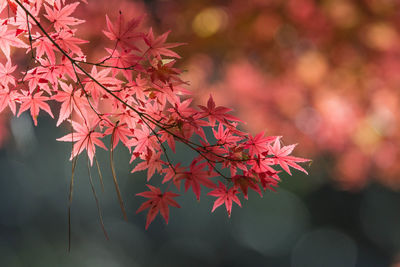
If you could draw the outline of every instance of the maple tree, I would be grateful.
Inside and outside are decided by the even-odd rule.
[[[1,0],[0,5],[0,48],[4,55],[0,63],[0,112],[8,108],[18,116],[28,110],[36,126],[41,109],[54,118],[50,105],[51,101],[60,104],[56,125],[70,124],[72,132],[56,140],[66,142],[72,142],[71,160],[74,169],[79,155],[85,151],[87,155],[89,168],[95,161],[99,169],[96,157],[96,147],[109,150],[113,177],[121,208],[125,219],[126,214],[112,161],[114,150],[119,143],[128,149],[131,155],[132,172],[147,170],[147,182],[157,183],[152,178],[156,173],[163,177],[157,185],[146,184],[150,191],[136,194],[149,199],[141,205],[137,212],[148,209],[146,229],[159,212],[168,224],[169,207],[181,207],[173,198],[177,197],[182,182],[186,192],[190,187],[198,201],[205,187],[211,190],[207,195],[216,197],[212,211],[224,204],[230,217],[233,202],[241,206],[239,195],[247,199],[249,187],[262,196],[262,190],[274,189],[280,180],[281,169],[291,175],[290,167],[307,173],[298,163],[310,161],[306,159],[290,156],[296,145],[281,146],[281,136],[267,136],[262,132],[254,136],[240,130],[239,126],[242,121],[229,113],[231,109],[217,105],[210,95],[206,106],[193,106],[190,92],[186,88],[188,83],[179,76],[183,72],[174,65],[180,57],[173,49],[183,43],[167,43],[168,32],[156,36],[151,28],[142,31],[140,27],[143,17],[126,19],[120,10],[117,20],[106,14],[104,35],[109,39],[109,47],[103,48],[107,55],[97,60],[88,60],[84,52],[89,42],[78,36],[77,25],[84,24],[84,20],[72,16],[82,1],[50,0]],[[196,153],[190,165],[186,166],[173,162],[172,156],[175,152],[175,142],[183,143]],[[20,50],[24,51],[29,59],[27,70],[18,69],[13,63],[13,55]],[[108,148],[104,142],[106,136],[112,140]],[[73,175],[70,190],[70,202],[72,199]],[[206,129],[211,129],[212,134],[208,135]]]

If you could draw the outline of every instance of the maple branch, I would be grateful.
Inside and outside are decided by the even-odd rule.
[[[298,163],[309,160],[290,156],[296,145],[281,146],[280,137],[274,136],[265,137],[265,132],[252,136],[239,130],[241,120],[230,114],[232,110],[223,106],[217,106],[211,95],[206,106],[191,107],[193,98],[180,96],[188,94],[184,85],[190,84],[181,79],[182,70],[173,65],[180,56],[170,49],[183,44],[179,43],[166,43],[169,31],[155,37],[151,27],[147,33],[137,28],[142,20],[133,18],[126,23],[121,11],[116,25],[106,16],[108,31],[102,31],[111,40],[116,40],[113,50],[106,48],[108,55],[96,63],[87,61],[86,56],[79,45],[88,42],[76,37],[74,26],[85,21],[70,16],[80,2],[67,4],[63,1],[38,2],[35,7],[29,5],[29,1],[16,0],[7,3],[16,15],[11,27],[0,25],[10,39],[2,49],[7,59],[6,66],[1,65],[2,73],[12,73],[18,66],[12,66],[9,46],[22,47],[31,52],[32,61],[28,61],[28,67],[21,80],[23,85],[15,88],[8,88],[8,83],[15,85],[16,78],[12,75],[1,82],[0,99],[2,111],[8,105],[12,112],[16,113],[16,104],[20,104],[17,116],[29,109],[36,126],[40,109],[54,117],[49,104],[53,100],[61,103],[57,126],[69,117],[72,132],[56,140],[71,142],[72,170],[68,203],[68,223],[69,251],[71,246],[71,210],[75,170],[79,155],[86,149],[88,176],[104,236],[108,238],[92,176],[93,156],[96,163],[102,190],[104,191],[103,178],[96,155],[96,146],[108,150],[103,140],[111,134],[110,147],[110,163],[113,180],[124,219],[127,218],[114,167],[114,149],[120,142],[129,150],[132,160],[141,159],[131,172],[147,170],[147,182],[156,172],[164,177],[162,184],[168,182],[166,191],[148,184],[149,191],[136,194],[149,199],[139,207],[138,212],[148,209],[146,229],[159,212],[168,224],[169,206],[180,207],[173,198],[179,195],[168,190],[173,183],[179,191],[181,180],[185,179],[185,192],[190,186],[199,201],[202,187],[214,188],[208,195],[218,197],[212,211],[224,203],[230,217],[233,202],[242,205],[236,195],[241,191],[246,199],[249,187],[263,196],[261,190],[271,189],[277,185],[279,170],[274,167],[278,165],[291,176],[290,167],[308,173]],[[170,157],[175,151],[177,141],[195,151],[190,166],[174,165]],[[47,22],[38,23],[43,16],[52,23],[48,26]],[[43,5],[47,14],[39,13]],[[17,36],[22,32],[24,40]],[[224,179],[228,188],[220,182]],[[208,129],[213,132],[214,136],[208,134]],[[145,52],[142,44],[148,47]],[[28,36],[29,46],[25,43]]]
[[[78,83],[80,84],[87,98],[88,98],[87,92],[84,90],[78,74],[75,68],[75,66],[80,70],[90,79],[125,106],[127,107],[139,115],[140,118],[144,119],[143,122],[146,120],[154,124],[158,127],[187,145],[201,156],[210,163],[214,162],[201,152],[198,148],[202,148],[203,146],[181,137],[172,132],[167,128],[162,125],[152,117],[145,113],[141,112],[121,99],[121,98],[114,94],[114,92],[109,89],[92,76],[83,68],[77,62],[87,63],[77,60],[73,59],[67,52],[60,47],[57,43],[46,31],[36,18],[21,4],[19,0],[15,0],[17,4],[21,6],[26,13],[28,15],[34,20],[36,24],[39,28],[52,43],[71,63],[74,68]],[[210,151],[208,152],[224,160],[235,161],[247,161],[250,159],[243,160],[230,158]],[[157,134],[146,121],[146,124],[156,137],[165,153],[166,150],[162,143]],[[88,100],[89,104],[94,112],[99,116],[101,115],[94,109],[89,99]],[[221,176],[230,179],[224,175],[218,170],[214,167],[213,167]],[[166,153],[165,154],[167,159],[170,165],[173,166]],[[149,48],[145,53],[146,53],[151,49]]]
[[[121,99],[121,98],[114,94],[114,92],[109,89],[102,84],[77,63],[78,61],[74,59],[64,50],[60,47],[57,43],[46,31],[36,18],[21,4],[19,0],[15,0],[18,5],[31,17],[39,28],[45,35],[54,46],[68,59],[74,67],[76,66],[79,70],[83,72],[86,76],[98,85],[121,103],[139,115],[140,118],[145,119],[154,124],[189,146],[192,149],[202,156],[208,161],[212,161],[208,158],[196,148],[192,146],[203,147],[200,145],[195,143],[181,137],[177,135],[165,128],[152,118],[145,113],[141,112]],[[224,156],[219,155],[215,153],[215,156],[230,160]],[[148,124],[147,126],[153,131],[154,131]],[[78,80],[78,75],[76,75]],[[157,137],[158,141],[160,139]],[[75,67],[74,69],[76,74]]]
[[[104,65],[105,62],[114,57],[112,57],[112,56],[117,47],[118,41],[117,41],[113,50],[112,54],[98,63],[89,62],[81,60],[75,60],[75,62],[90,65],[100,67],[115,69],[122,70],[128,70],[135,71],[134,67],[135,68],[139,63],[141,61],[139,60],[134,64],[128,67],[121,67],[109,65]],[[143,57],[147,54],[150,49],[149,47],[141,56]]]

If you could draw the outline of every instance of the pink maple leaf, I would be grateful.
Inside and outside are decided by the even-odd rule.
[[[62,55],[61,64],[58,64],[58,69],[61,73],[62,77],[65,79],[67,79],[66,75],[67,75],[75,81],[77,81],[77,79],[76,74],[79,74],[79,70],[78,70],[74,69],[74,67],[71,62],[67,57],[63,56]],[[81,60],[81,58],[77,57],[79,58],[73,58],[76,60]],[[76,72],[74,71],[76,70]]]
[[[259,174],[260,183],[264,190],[269,189],[273,191],[275,191],[274,187],[278,186],[278,184],[280,181],[280,179],[278,175],[279,172],[271,171],[268,171],[260,173]]]
[[[15,86],[15,79],[13,75],[10,74],[13,73],[17,67],[16,65],[14,66],[12,66],[12,64],[10,60],[4,65],[1,62],[0,65],[0,84],[4,85],[5,86],[9,84],[7,83],[10,83]]]
[[[181,164],[179,163],[172,167],[169,164],[168,167],[162,170],[163,174],[164,172],[165,174],[164,178],[162,182],[163,184],[171,180],[173,181],[173,182],[179,191],[180,187],[180,180],[184,178],[186,169],[185,167],[180,167]]]
[[[190,167],[190,171],[189,172],[185,172],[185,176],[179,177],[179,180],[185,179],[185,192],[191,187],[199,202],[200,198],[201,185],[203,185],[209,188],[215,188],[215,184],[209,179],[216,176],[217,176],[216,173],[210,171],[206,171],[205,168],[208,164],[205,162],[200,164],[196,164],[199,163],[195,160],[191,163]]]
[[[8,30],[7,24],[1,23],[0,26],[0,48],[6,57],[9,62],[10,60],[10,46],[22,48],[28,48],[28,46],[24,42],[17,38],[18,33],[14,30]]]
[[[44,5],[47,15],[44,15],[48,20],[54,24],[54,27],[57,32],[61,30],[62,29],[69,29],[69,26],[77,25],[82,23],[86,21],[82,20],[72,17],[68,16],[70,15],[74,12],[76,8],[76,7],[81,3],[77,2],[63,6],[62,8],[59,0],[56,0],[54,3],[53,8],[51,8],[47,5]]]
[[[28,21],[31,25],[30,26],[35,24],[34,20],[30,17],[29,17],[25,11],[21,6],[18,6],[16,11],[15,18],[11,20],[10,19],[10,24],[17,26],[18,30],[28,31]],[[34,6],[36,5],[32,5],[26,4],[23,6],[34,16],[35,16],[38,21],[40,21],[39,14],[39,9]],[[28,19],[27,20],[27,15],[28,17]]]
[[[156,38],[154,38],[154,34],[153,33],[152,28],[150,28],[149,32],[144,38],[144,40],[148,47],[148,49],[147,53],[161,60],[161,55],[168,56],[168,57],[181,58],[178,54],[168,48],[171,48],[183,45],[183,43],[168,43],[170,44],[165,43],[166,40],[170,32],[170,31],[167,32],[163,34]]]
[[[199,104],[199,108],[203,111],[199,113],[200,117],[204,117],[208,118],[209,121],[211,126],[214,126],[216,120],[223,123],[226,123],[226,120],[244,122],[233,115],[227,114],[227,113],[233,110],[232,109],[220,106],[216,107],[215,103],[211,95],[210,95],[209,99],[207,103],[207,107],[200,105]]]
[[[59,83],[62,90],[58,90],[56,95],[55,95],[50,98],[62,103],[61,106],[58,120],[56,126],[59,126],[62,122],[70,117],[71,113],[75,110],[79,113],[87,107],[87,101],[81,97],[81,90],[75,90],[70,84],[68,85],[60,81]]]
[[[55,47],[51,41],[48,38],[42,37],[38,34],[36,36],[32,36],[35,40],[32,44],[32,48],[36,48],[36,57],[39,58],[46,54],[49,59],[49,61],[53,64],[56,62],[55,53],[54,51]]]
[[[281,148],[280,139],[280,137],[277,137],[273,145],[269,147],[269,151],[268,154],[274,156],[270,159],[273,161],[273,164],[279,164],[282,168],[284,170],[289,174],[291,175],[290,171],[289,166],[299,170],[307,174],[309,173],[295,162],[306,162],[311,161],[308,159],[291,156],[289,156],[294,149],[297,144],[296,144],[285,146]]]
[[[16,110],[16,104],[15,99],[17,96],[18,95],[16,91],[15,90],[11,91],[10,91],[7,86],[5,89],[1,89],[0,92],[0,112],[1,112],[8,106],[15,116]]]
[[[48,93],[51,94],[48,84],[49,81],[53,87],[56,88],[59,78],[63,77],[62,76],[62,73],[58,65],[54,63],[52,63],[46,58],[39,58],[38,61],[40,62],[40,66],[37,67],[37,72],[35,76],[39,76],[38,84],[40,88],[44,90]],[[31,93],[35,88],[30,87]]]
[[[98,83],[102,84],[104,86],[108,87],[115,86],[122,83],[121,81],[115,78],[106,76],[110,73],[110,69],[107,68],[102,70],[98,72],[96,66],[93,66],[90,75],[94,79],[88,78],[87,78],[81,83],[85,84],[84,90],[93,98],[95,104],[97,105],[99,101],[101,96],[105,93],[105,91]]]
[[[115,149],[120,140],[125,146],[129,146],[129,138],[127,137],[132,137],[134,134],[134,130],[129,128],[128,128],[126,123],[120,123],[114,124],[110,122],[111,126],[105,130],[104,134],[107,135],[113,135],[113,149]]]
[[[278,137],[272,136],[264,137],[264,132],[261,132],[254,137],[250,134],[246,143],[245,144],[245,148],[249,150],[250,156],[254,156],[259,155],[264,152],[268,150],[268,144],[273,141]]]
[[[136,70],[140,70],[143,69],[139,63],[139,61],[143,58],[141,57],[125,50],[121,51],[106,48],[106,50],[109,55],[105,57],[100,60],[101,62],[103,61],[107,62],[107,65],[114,66],[110,69],[112,69],[112,75],[114,76],[120,72],[129,80],[131,79],[131,72],[128,71],[128,68],[133,68],[133,66]]]
[[[81,48],[77,45],[81,44],[88,43],[88,41],[74,37],[74,34],[76,30],[59,30],[57,33],[52,36],[55,40],[58,45],[65,51],[67,52],[71,52],[79,56],[83,55],[82,54]]]
[[[75,142],[71,155],[71,160],[78,155],[84,150],[86,149],[91,165],[92,165],[95,152],[95,147],[96,145],[103,148],[103,149],[108,150],[103,143],[99,138],[103,138],[104,134],[95,131],[96,126],[97,128],[99,118],[95,118],[82,124],[71,120],[74,132],[62,137],[57,139],[58,141],[71,142]]]
[[[136,212],[138,213],[144,210],[149,209],[147,216],[146,225],[146,230],[150,224],[155,218],[159,211],[162,216],[168,225],[169,217],[169,206],[180,208],[180,205],[172,198],[179,196],[179,194],[174,193],[166,191],[167,192],[162,193],[160,189],[150,185],[146,186],[151,190],[136,194],[137,196],[141,196],[149,199],[140,206]]]
[[[128,48],[134,50],[139,50],[134,43],[135,40],[143,38],[143,33],[136,31],[142,20],[142,17],[138,18],[134,18],[129,21],[126,24],[123,16],[121,11],[119,14],[118,21],[115,27],[106,14],[106,19],[108,31],[102,31],[110,40],[115,40],[120,47],[124,48]]]
[[[224,184],[219,181],[218,180],[219,186],[215,189],[207,194],[211,196],[217,197],[219,198],[215,200],[212,210],[213,213],[216,208],[217,208],[223,204],[225,204],[228,215],[230,218],[233,202],[234,202],[240,206],[241,208],[241,203],[239,199],[239,198],[235,195],[239,193],[235,186],[233,187],[228,190]]]
[[[160,146],[158,144],[155,136],[150,134],[152,134],[152,132],[148,127],[144,127],[142,131],[139,129],[135,130],[135,139],[131,139],[129,142],[129,146],[135,146],[134,153],[142,153],[146,152],[147,147],[148,148],[153,151]]]
[[[223,124],[221,123],[219,123],[217,132],[214,128],[212,130],[215,138],[217,139],[217,143],[223,145],[231,144],[235,145],[238,141],[242,140],[242,138],[238,136],[232,134],[232,132],[228,129],[224,129]]]
[[[162,164],[166,164],[165,162],[160,159],[161,153],[161,152],[156,153],[154,154],[149,148],[145,157],[146,160],[137,164],[135,167],[131,172],[132,173],[143,170],[147,170],[147,181],[149,181],[156,171],[159,173],[162,171]]]
[[[244,195],[245,199],[248,199],[248,189],[249,187],[258,193],[262,198],[262,194],[261,191],[259,187],[256,183],[257,182],[255,178],[252,177],[247,174],[248,175],[236,175],[232,177],[232,181],[233,181],[236,187],[240,188]]]
[[[19,95],[18,98],[21,102],[21,105],[18,113],[17,116],[18,117],[25,111],[29,109],[35,126],[37,126],[37,118],[39,113],[41,109],[45,111],[53,118],[54,118],[49,105],[44,101],[46,101],[50,100],[49,97],[43,96],[42,95],[43,92],[39,92],[31,95],[29,91],[22,91],[22,95]]]

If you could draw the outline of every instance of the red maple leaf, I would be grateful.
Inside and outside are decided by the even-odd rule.
[[[44,15],[48,20],[54,24],[54,27],[57,32],[61,29],[69,29],[69,26],[81,24],[82,23],[86,21],[82,20],[72,17],[68,16],[70,15],[74,12],[76,8],[80,3],[78,2],[61,7],[61,4],[59,0],[58,0],[53,3],[55,4],[54,5],[52,9],[48,5],[44,5],[47,15]]]
[[[62,103],[61,106],[58,120],[56,126],[58,126],[65,120],[69,118],[71,114],[74,110],[78,112],[78,114],[84,110],[88,104],[86,100],[80,97],[81,93],[81,89],[75,91],[71,84],[68,85],[63,82],[59,81],[59,85],[60,85],[62,90],[58,90],[56,95],[55,95],[50,98]]]
[[[162,170],[163,174],[164,172],[165,174],[164,178],[162,182],[163,184],[171,180],[173,181],[173,182],[179,191],[180,187],[180,183],[181,179],[183,179],[185,174],[186,168],[182,167],[180,167],[181,164],[179,163],[174,166],[175,167],[167,166],[167,168]]]
[[[0,92],[0,112],[1,112],[8,106],[15,116],[16,110],[16,104],[15,99],[18,94],[17,93],[15,90],[10,91],[7,86],[5,89],[1,89]]]
[[[104,69],[98,72],[96,66],[93,66],[90,75],[93,78],[87,78],[81,83],[85,85],[84,89],[86,93],[90,94],[94,101],[94,104],[97,105],[100,99],[100,98],[105,92],[104,88],[99,85],[100,84],[104,85],[102,86],[113,87],[117,85],[122,83],[121,82],[121,81],[115,78],[106,76],[110,73],[110,69]]]
[[[107,135],[113,135],[112,137],[113,149],[115,149],[120,140],[127,148],[129,143],[129,138],[127,137],[132,137],[134,134],[134,130],[129,128],[128,127],[126,123],[118,123],[114,124],[110,122],[109,125],[111,126],[105,130],[104,134]]]
[[[211,95],[210,95],[209,99],[207,103],[207,107],[200,105],[199,104],[199,108],[203,111],[199,113],[200,117],[207,117],[209,121],[211,126],[214,126],[216,120],[225,124],[227,120],[234,121],[238,121],[243,122],[243,121],[230,114],[226,114],[231,111],[232,111],[232,109],[220,106],[216,107],[215,103]]]
[[[269,171],[265,171],[267,172],[259,173],[259,177],[260,183],[264,190],[269,189],[273,191],[275,191],[274,187],[278,186],[278,184],[280,181],[280,179],[278,175],[279,172]]]
[[[54,117],[49,106],[45,101],[51,100],[48,98],[50,97],[42,96],[43,92],[39,92],[31,95],[29,91],[22,91],[22,95],[19,95],[18,98],[21,102],[21,104],[17,117],[19,117],[21,113],[29,109],[35,126],[37,126],[37,119],[40,109],[46,111],[53,119]]]
[[[249,149],[249,152],[250,156],[255,156],[260,154],[268,150],[268,144],[276,139],[278,137],[272,136],[264,137],[264,132],[261,132],[254,137],[250,134],[244,148]]]
[[[138,213],[144,210],[149,209],[147,216],[146,225],[146,230],[150,224],[155,218],[159,211],[162,216],[168,225],[169,215],[169,206],[180,208],[180,206],[173,198],[180,195],[170,192],[166,192],[162,193],[160,189],[150,185],[146,186],[151,190],[139,193],[135,195],[140,196],[150,199],[143,203],[135,213]]]
[[[274,146],[270,146],[268,155],[273,155],[272,159],[274,164],[279,164],[282,168],[284,170],[289,174],[291,175],[290,171],[289,166],[299,170],[307,174],[309,173],[295,162],[306,162],[311,161],[308,159],[291,156],[288,155],[295,149],[296,144],[285,146],[281,148],[280,140],[279,136],[275,141],[273,145]]]
[[[9,62],[10,60],[10,46],[12,46],[22,48],[28,48],[28,46],[24,42],[17,38],[17,34],[15,30],[8,30],[7,24],[2,23],[1,25],[0,23],[0,48],[6,57]]]
[[[248,189],[249,187],[258,193],[262,198],[262,194],[261,191],[259,187],[256,183],[257,182],[256,179],[248,175],[236,175],[232,177],[232,181],[234,182],[235,186],[241,189],[244,195],[245,199],[248,199]]]
[[[17,67],[16,65],[14,66],[13,67],[11,61],[7,61],[7,62],[4,66],[1,62],[0,65],[0,84],[4,85],[5,86],[9,84],[7,83],[10,83],[15,86],[15,77],[10,73],[14,72]]]
[[[61,30],[52,36],[56,42],[63,50],[67,52],[71,52],[79,56],[83,55],[81,49],[78,45],[86,43],[88,43],[88,41],[74,37],[76,30]]]
[[[219,123],[217,132],[214,128],[212,130],[215,138],[217,139],[217,143],[223,145],[232,144],[234,145],[243,138],[240,137],[233,134],[228,128],[226,129],[225,130],[222,123]]]
[[[151,27],[148,33],[144,38],[145,43],[148,45],[148,49],[147,53],[161,60],[161,55],[168,56],[168,57],[181,58],[178,54],[168,48],[171,48],[183,45],[183,43],[168,43],[170,44],[165,43],[166,40],[170,32],[170,31],[167,32],[163,34],[156,38],[155,38]]]
[[[143,38],[143,33],[135,31],[142,21],[142,17],[138,18],[134,18],[129,21],[126,24],[123,16],[121,11],[119,14],[118,21],[115,27],[106,14],[106,19],[108,31],[102,31],[110,40],[116,40],[118,45],[122,48],[128,48],[134,50],[139,50],[134,43],[135,43],[135,40]]]
[[[72,125],[74,132],[67,135],[63,137],[57,139],[58,141],[71,142],[75,142],[71,155],[71,159],[78,155],[85,149],[86,149],[91,164],[93,163],[93,159],[95,152],[95,145],[99,146],[106,150],[108,150],[103,143],[99,138],[101,138],[105,135],[94,130],[97,127],[99,119],[97,117],[88,122],[81,124],[72,120]]]
[[[210,171],[206,171],[204,168],[208,165],[207,164],[206,162],[200,164],[196,164],[199,163],[195,160],[191,163],[190,167],[190,171],[189,172],[185,172],[185,176],[179,177],[178,180],[186,179],[185,180],[185,192],[191,187],[199,202],[200,198],[201,185],[203,185],[209,188],[215,188],[215,184],[209,179],[216,176],[217,176],[216,173]]]
[[[135,130],[135,139],[131,139],[129,142],[129,146],[135,146],[134,153],[142,153],[146,152],[147,147],[148,148],[153,151],[159,147],[159,144],[157,143],[156,136],[152,135],[152,131],[147,127],[144,127],[142,131],[139,129]]]
[[[133,68],[134,66],[137,70],[142,69],[142,68],[139,62],[139,61],[143,58],[137,55],[136,55],[130,51],[129,52],[125,50],[121,51],[120,51],[107,48],[105,49],[109,55],[99,60],[102,62],[107,62],[107,65],[113,66],[113,68],[111,68],[112,74],[113,77],[120,72],[129,80],[132,79],[131,76],[131,72],[128,71],[129,68]]]
[[[37,67],[37,74],[32,76],[39,76],[38,84],[41,89],[46,91],[47,93],[51,94],[48,84],[50,82],[53,87],[56,87],[59,79],[60,78],[62,77],[62,73],[58,65],[54,63],[51,63],[48,59],[44,58],[40,58],[39,57],[38,62],[40,62],[40,66]],[[30,89],[32,93],[35,88],[30,88]]]
[[[147,181],[149,181],[156,171],[159,173],[162,171],[162,164],[166,164],[165,162],[160,159],[161,153],[162,152],[155,153],[155,154],[149,149],[147,149],[147,153],[145,156],[145,161],[138,163],[135,167],[131,172],[132,173],[139,171],[146,170],[147,168]]]
[[[225,204],[228,215],[230,217],[231,215],[232,205],[234,201],[237,204],[241,207],[241,204],[239,198],[235,195],[239,193],[235,186],[233,187],[228,190],[224,184],[219,181],[218,180],[219,186],[215,189],[207,194],[211,196],[217,197],[219,198],[215,200],[212,211],[213,213],[215,209],[223,204]]]
[[[49,59],[49,60],[53,65],[56,61],[55,52],[54,53],[55,47],[51,41],[47,38],[39,36],[41,35],[39,34],[31,36],[36,40],[32,43],[32,48],[36,48],[36,57],[41,58],[44,54],[45,56],[46,54]]]
[[[27,15],[27,14],[24,9],[19,6],[18,6],[15,13],[15,18],[11,19],[10,23],[18,28],[18,31],[23,31],[28,32],[28,22],[32,25],[36,24],[35,23],[33,19]],[[31,3],[32,4],[28,5],[26,0],[24,0],[25,4],[24,7],[39,21],[40,21],[39,14],[39,9],[35,7],[35,5]],[[11,2],[9,0],[9,7]]]

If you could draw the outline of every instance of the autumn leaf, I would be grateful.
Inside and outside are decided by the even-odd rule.
[[[214,203],[212,210],[213,213],[216,208],[217,208],[222,205],[225,204],[226,209],[229,217],[231,216],[231,212],[233,203],[234,202],[241,207],[241,204],[239,198],[235,195],[239,193],[238,192],[235,186],[229,189],[227,189],[225,185],[219,181],[218,180],[219,186],[215,189],[207,194],[208,195],[212,196],[217,197],[217,198]]]
[[[232,111],[232,109],[220,106],[217,107],[211,95],[210,95],[209,99],[207,103],[207,107],[200,105],[199,104],[199,108],[202,110],[199,114],[200,117],[206,117],[209,121],[212,127],[213,126],[214,126],[216,120],[222,123],[226,123],[227,119],[229,121],[242,121],[234,116],[226,113]]]
[[[71,155],[71,160],[78,155],[84,150],[86,149],[91,165],[93,164],[93,158],[95,154],[96,146],[98,146],[106,150],[108,150],[103,143],[99,138],[104,137],[104,134],[94,131],[98,124],[98,117],[90,121],[81,123],[75,121],[71,121],[74,132],[62,137],[57,139],[57,141],[71,142],[75,142],[73,148]]]
[[[66,30],[70,29],[70,25],[71,26],[80,24],[86,21],[82,20],[72,17],[68,16],[70,15],[74,12],[76,8],[80,3],[76,2],[72,4],[65,5],[64,7],[61,7],[61,4],[59,0],[55,0],[53,8],[49,7],[48,5],[44,5],[47,15],[44,15],[48,20],[54,24],[54,27],[56,31],[60,31],[62,29],[66,29]]]
[[[139,50],[135,43],[136,40],[143,38],[143,34],[136,30],[142,21],[142,17],[132,19],[126,23],[124,17],[120,11],[116,25],[113,24],[106,14],[106,19],[108,31],[103,31],[104,34],[111,40],[117,41],[117,44],[123,48],[127,48],[133,50]]]
[[[149,209],[147,216],[146,225],[146,229],[148,229],[149,225],[155,218],[159,211],[162,216],[168,225],[169,217],[169,206],[180,208],[180,206],[173,198],[180,195],[170,192],[166,191],[167,192],[162,193],[160,189],[150,185],[146,186],[151,190],[139,193],[135,195],[140,196],[150,199],[143,203],[136,212],[137,213]]]
[[[24,42],[17,38],[17,34],[15,30],[8,30],[7,24],[1,23],[0,24],[0,48],[6,57],[9,62],[10,60],[10,46],[21,48],[28,48],[28,46]]]
[[[148,47],[147,53],[161,60],[161,55],[168,56],[168,57],[181,58],[178,54],[168,48],[172,48],[183,45],[183,43],[165,43],[170,31],[167,32],[163,34],[156,38],[154,38],[154,36],[152,28],[151,27],[148,33],[145,37],[144,40]]]
[[[191,163],[190,167],[190,171],[186,172],[184,176],[179,177],[177,180],[179,181],[183,179],[185,180],[185,191],[186,191],[191,187],[199,202],[200,198],[201,185],[203,185],[209,188],[214,188],[215,184],[209,179],[218,175],[214,172],[206,171],[205,168],[208,164],[204,162],[199,164],[196,160]]]
[[[54,95],[50,98],[62,103],[60,108],[59,117],[56,126],[58,126],[64,121],[69,118],[71,114],[74,110],[78,112],[78,115],[81,110],[85,110],[86,106],[88,105],[86,100],[83,99],[79,96],[82,94],[81,90],[75,90],[69,83],[68,85],[63,82],[59,82],[60,86],[62,90],[58,90],[56,95]]]
[[[7,86],[9,83],[15,86],[15,77],[12,75],[10,74],[12,73],[16,70],[17,66],[12,66],[12,65],[11,61],[7,61],[7,62],[4,66],[1,62],[0,65],[0,84],[4,85],[2,86]]]
[[[18,117],[25,111],[29,109],[35,126],[37,126],[37,119],[40,109],[44,110],[45,111],[53,118],[54,118],[49,105],[45,102],[51,99],[48,98],[50,97],[42,96],[43,92],[39,92],[31,95],[29,91],[22,91],[22,94],[18,96],[18,98],[21,103],[21,105],[19,111],[17,115]]]
[[[2,89],[0,89],[0,112],[2,112],[8,105],[14,116],[16,113],[16,105],[15,98],[17,97],[18,93],[15,91],[10,91],[7,86],[6,88]]]
[[[268,150],[268,144],[275,140],[276,140],[277,137],[272,136],[264,137],[265,136],[264,132],[261,132],[254,137],[250,134],[248,139],[246,143],[245,144],[245,148],[250,150],[249,151],[250,156],[254,156],[259,155],[264,152]]]
[[[270,146],[270,149],[268,154],[273,155],[272,159],[274,163],[275,164],[279,164],[282,168],[284,170],[289,174],[291,175],[290,171],[289,166],[299,170],[307,174],[309,173],[303,168],[296,163],[299,162],[308,162],[311,160],[292,156],[289,156],[294,149],[296,145],[296,144],[285,146],[281,148],[280,140],[279,136],[275,141],[273,145],[274,146]]]

